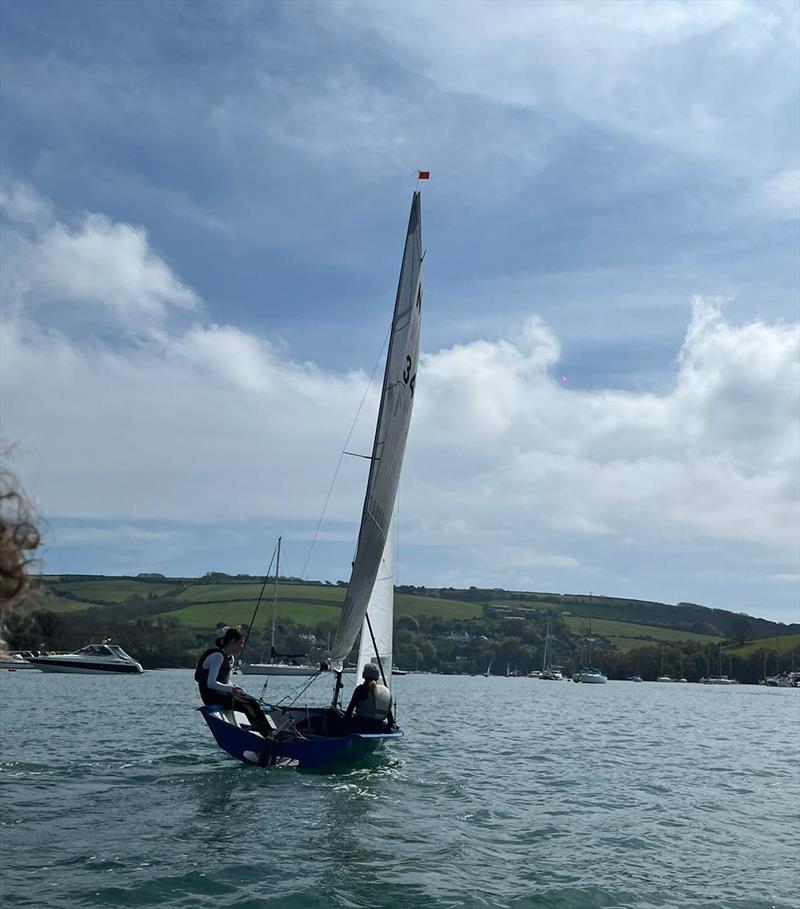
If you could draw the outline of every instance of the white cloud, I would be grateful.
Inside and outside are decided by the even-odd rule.
[[[499,338],[452,346],[423,356],[403,489],[402,516],[418,545],[455,546],[482,576],[532,577],[545,568],[579,571],[587,569],[577,542],[612,541],[636,555],[675,545],[746,545],[770,557],[769,576],[794,573],[800,521],[798,508],[800,325],[727,322],[720,302],[698,297],[674,370],[673,387],[661,395],[571,389],[558,380],[559,341],[539,317],[529,318],[515,340]],[[20,442],[22,478],[48,518],[79,518],[91,521],[216,523],[265,518],[314,526],[344,439],[367,382],[363,373],[338,374],[292,360],[281,345],[229,325],[166,326],[142,340],[133,326],[114,345],[37,325],[37,310],[11,313],[2,332],[3,430],[7,441]],[[53,224],[39,233],[9,266],[54,300],[97,300],[104,282],[52,264]],[[94,217],[78,230],[92,230],[91,255],[75,254],[85,270],[132,249],[131,262],[162,264],[137,286],[183,287],[134,228]],[[347,459],[327,518],[355,523],[364,476],[363,462]],[[372,392],[350,451],[368,451],[376,397]]]
[[[54,220],[54,214],[52,204],[37,193],[30,185],[19,182],[10,182],[0,187],[0,208],[8,219],[18,224],[44,228]]]
[[[52,305],[68,304],[103,309],[128,328],[140,330],[155,329],[164,321],[170,308],[189,310],[197,308],[200,302],[196,294],[176,277],[167,263],[151,250],[144,227],[114,222],[101,214],[87,213],[72,227],[44,217],[51,211],[48,201],[42,199],[29,187],[17,184],[4,192],[1,200],[7,216],[13,221],[23,221],[34,230],[33,239],[14,227],[4,227],[2,243],[10,277],[3,280],[4,305],[6,309],[29,308],[43,302]]]
[[[756,122],[786,131],[787,143],[794,140],[782,106],[797,96],[798,9],[796,5],[723,0],[712,3],[612,2],[474,2],[467,4],[441,1],[427,3],[339,3],[334,8],[348,30],[376,35],[396,59],[449,92],[469,94],[492,103],[543,112],[560,111],[669,148],[739,160],[758,166],[753,156],[770,158],[771,152]]]
[[[693,539],[736,540],[793,552],[798,543],[798,505],[800,334],[797,325],[727,324],[716,302],[697,298],[685,343],[678,357],[674,388],[664,395],[569,390],[548,374],[553,345],[548,337],[527,355],[511,342],[477,342],[427,357],[420,372],[424,390],[416,417],[413,475],[420,481],[418,507],[424,508],[431,523],[435,511],[442,525],[457,517],[478,531],[489,515],[502,515],[520,531],[526,524],[581,535],[635,536],[644,541]],[[449,457],[452,482],[445,481]]]
[[[795,168],[781,171],[764,180],[759,189],[759,196],[764,207],[784,217],[794,219],[800,218],[800,169]]]
[[[110,527],[88,525],[61,527],[49,534],[51,546],[53,542],[64,545],[100,544],[111,547],[134,544],[143,547],[153,547],[181,543],[188,536],[182,531],[163,530],[123,524]]]

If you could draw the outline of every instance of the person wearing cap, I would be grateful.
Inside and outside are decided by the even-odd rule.
[[[364,681],[355,688],[344,717],[349,721],[353,732],[379,732],[394,728],[395,724],[392,712],[392,698],[389,689],[379,681],[380,677],[379,667],[373,663],[367,663],[362,672]]]

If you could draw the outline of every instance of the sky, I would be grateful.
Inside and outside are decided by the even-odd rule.
[[[208,571],[263,574],[279,534],[284,539],[282,572],[311,579],[348,580],[362,504],[367,462],[340,453],[370,451],[384,351],[412,191],[420,168],[432,173],[422,188],[425,300],[415,406],[399,497],[399,584],[475,586],[694,602],[786,622],[800,621],[800,3],[792,2],[325,2],[4,2],[0,6],[0,289],[2,293],[0,432],[4,465],[14,472],[41,515],[43,572],[198,576]]]

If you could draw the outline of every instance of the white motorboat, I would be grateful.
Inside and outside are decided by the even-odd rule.
[[[28,661],[35,655],[30,651],[18,651],[20,652],[11,653],[0,656],[0,670],[19,670],[24,669],[29,670],[33,670],[37,668]]]
[[[704,677],[699,680],[699,684],[720,685],[737,685],[740,683],[735,679],[731,679],[726,676],[719,676],[715,677]]]
[[[134,674],[143,673],[143,667],[119,646],[107,642],[100,644],[90,644],[72,653],[63,653],[33,657],[28,660],[34,667],[46,672],[75,673]]]
[[[572,680],[587,684],[605,684],[608,680],[601,669],[589,666],[585,666],[580,668]]]

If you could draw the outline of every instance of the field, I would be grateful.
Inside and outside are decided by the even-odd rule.
[[[800,634],[789,635],[765,638],[746,642],[742,645],[731,646],[725,648],[725,652],[737,656],[749,656],[761,650],[771,651],[780,654],[788,652],[800,646]]]
[[[168,616],[193,629],[214,628],[218,623],[233,624],[250,623],[260,593],[262,597],[257,622],[266,622],[271,615],[274,585],[246,580],[223,583],[194,583],[190,580],[142,580],[126,578],[74,579],[53,577],[44,579],[47,587],[55,596],[50,608],[61,613],[76,612],[94,607],[114,609],[111,604],[122,604],[132,596],[139,596],[148,603],[148,614]],[[280,583],[278,587],[278,616],[305,626],[314,626],[324,621],[337,622],[346,591],[344,586]],[[462,619],[482,616],[482,607],[473,603],[398,593],[395,597],[396,616],[438,615],[443,618]],[[153,600],[163,600],[163,610],[152,610]]]
[[[47,582],[46,586],[58,596],[69,592],[75,599],[88,603],[123,602],[133,594],[147,598],[151,595],[157,597],[181,588],[179,583],[137,581],[136,579],[118,578],[106,578],[108,579],[82,581],[66,580]]]
[[[596,619],[592,620],[592,634],[607,638],[623,653],[652,643],[671,643],[690,640],[706,643],[722,640],[717,636],[705,635],[692,632],[613,620]],[[566,616],[563,620],[574,634],[588,633],[588,621],[582,617]]]
[[[249,624],[252,618],[256,600],[248,602],[227,600],[222,602],[196,604],[160,614],[166,617],[175,618],[187,627],[199,630],[215,628],[220,623],[234,625]],[[277,612],[278,619],[291,620],[300,625],[311,627],[326,621],[337,623],[341,609],[332,605],[279,601]],[[272,610],[271,600],[262,603],[256,622],[259,627],[271,620]]]
[[[170,600],[171,609],[163,614],[177,619],[190,628],[210,628],[221,622],[228,624],[250,623],[261,588],[261,584],[243,583],[227,585],[196,585],[183,591],[175,600]],[[345,588],[327,586],[278,584],[278,617],[284,619],[290,619],[301,625],[312,626],[325,621],[337,622],[345,594]],[[470,618],[482,615],[481,607],[474,604],[396,593],[395,610],[397,616],[437,615],[446,618]],[[257,622],[267,621],[266,616],[271,616],[273,592],[271,587],[264,591]],[[173,608],[176,601],[186,603],[180,609]]]
[[[262,596],[257,624],[270,622],[274,585],[250,578],[214,577],[210,579],[48,576],[40,580],[55,595],[49,607],[60,613],[74,613],[94,607],[107,609],[112,617],[115,604],[127,604],[125,621],[131,621],[131,596],[142,599],[141,615],[153,620],[158,614],[174,618],[192,630],[209,630],[220,624],[250,624],[258,596]],[[562,594],[532,594],[542,599],[511,598],[508,591],[485,591],[486,599],[492,607],[504,606],[534,614],[550,609],[560,614],[573,634],[585,634],[588,627],[587,608],[594,609],[592,629],[624,653],[654,643],[670,644],[685,641],[715,643],[723,639],[720,635],[698,633],[667,627],[677,607],[661,604]],[[347,589],[341,585],[287,582],[278,584],[278,617],[308,627],[337,622]],[[433,616],[455,621],[482,617],[482,603],[465,601],[474,594],[474,589],[450,592],[456,596],[464,594],[465,600],[395,593],[395,616]],[[784,653],[800,644],[800,634],[754,640],[739,647],[725,648],[731,654],[745,656],[761,648]],[[687,611],[680,609],[681,620],[686,621]],[[644,623],[656,620],[664,624],[654,625]],[[596,614],[604,611],[608,619]],[[691,607],[695,612],[705,607]]]

